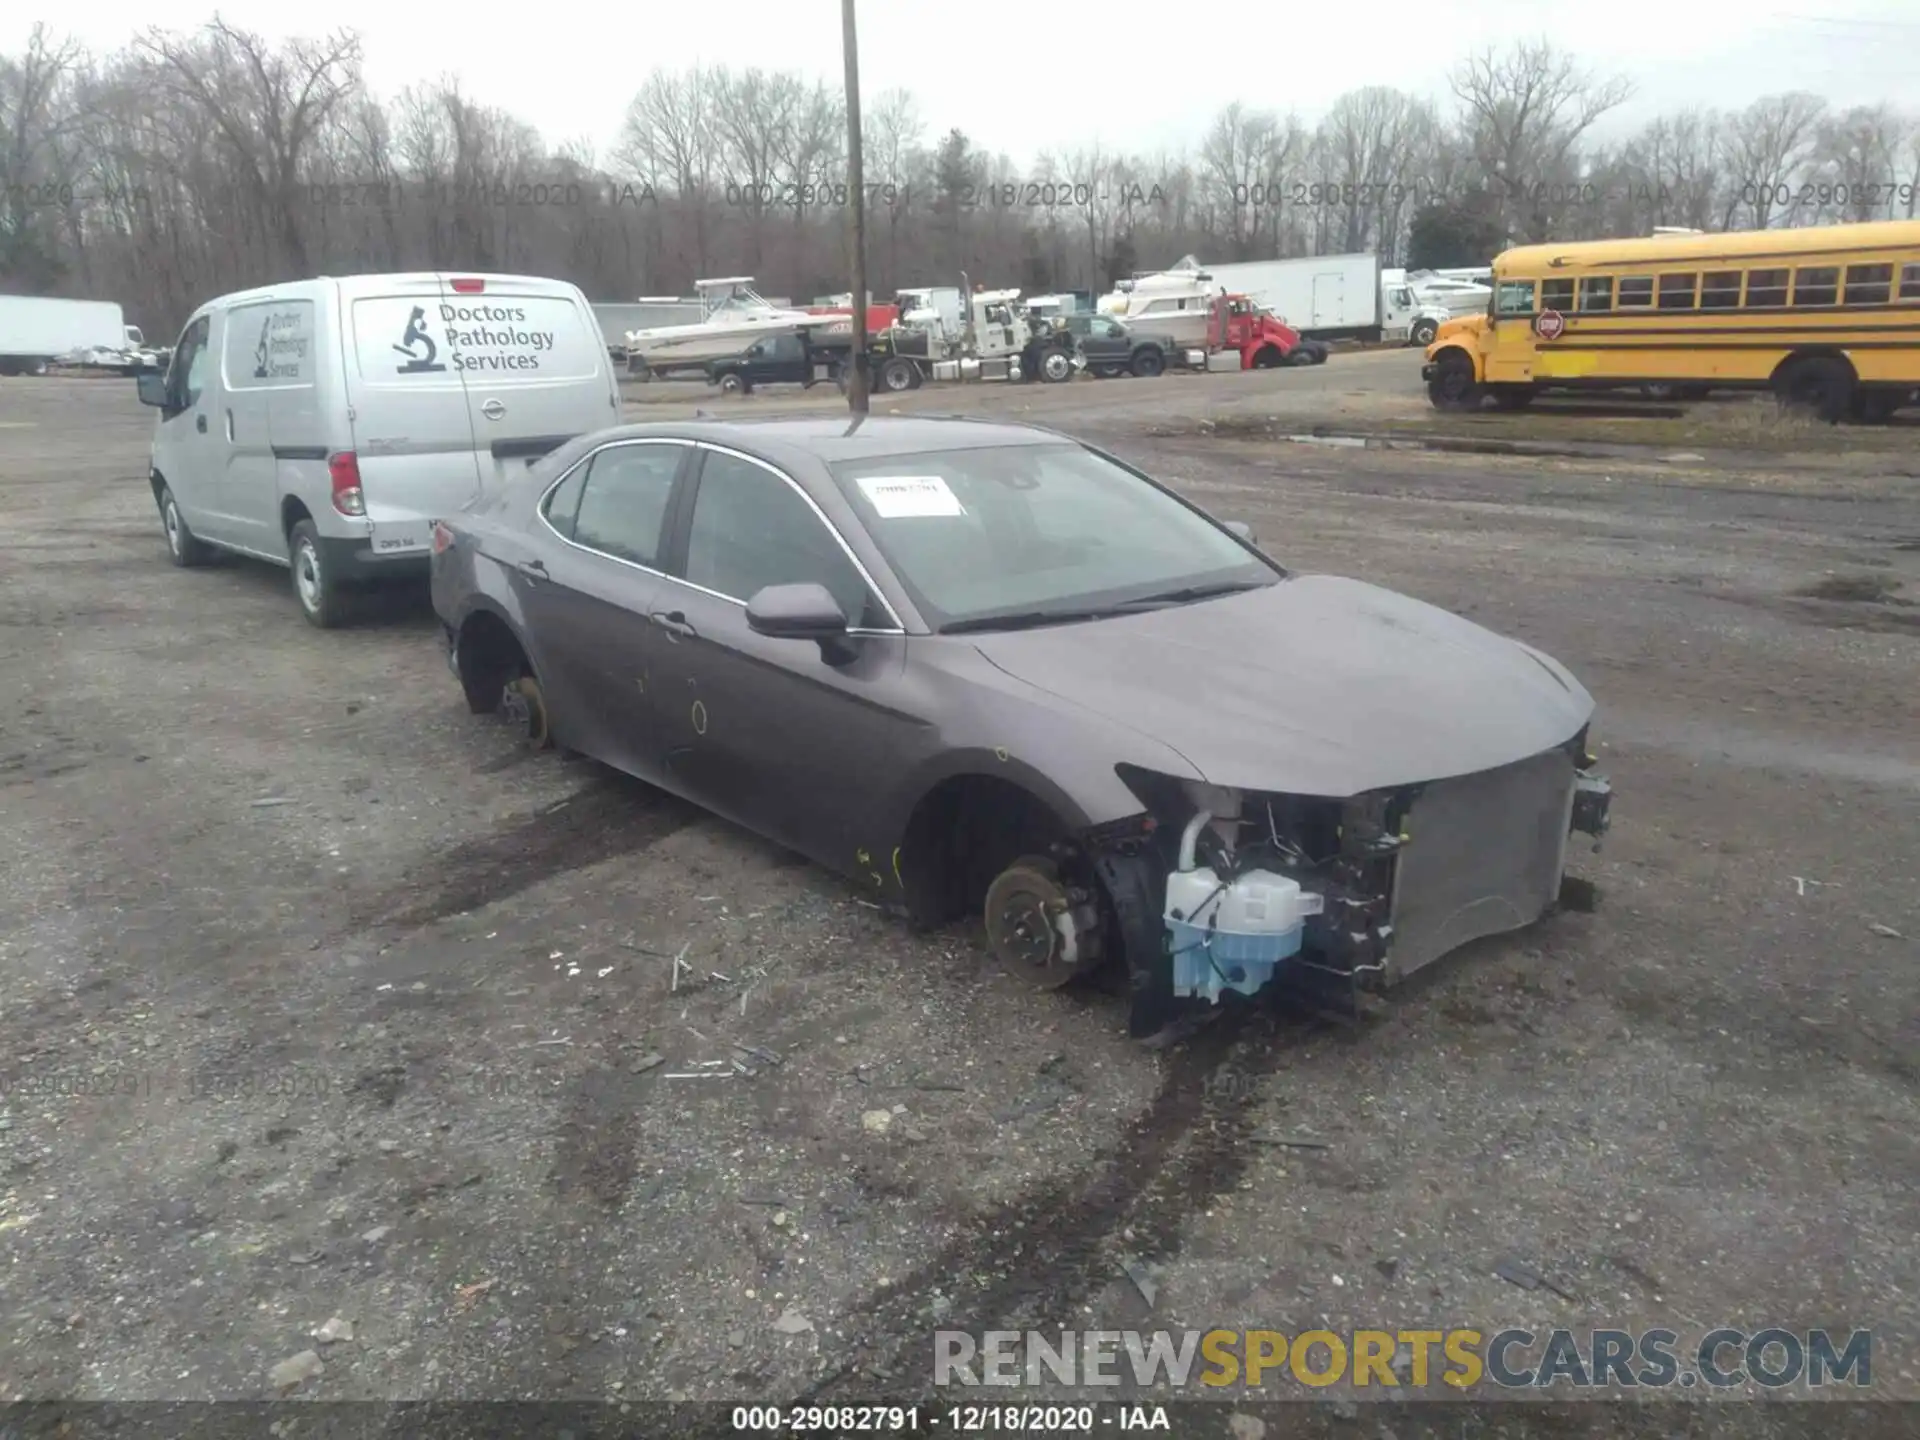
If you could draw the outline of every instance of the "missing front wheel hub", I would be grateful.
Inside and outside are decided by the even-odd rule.
[[[994,955],[1001,965],[1034,988],[1055,990],[1098,963],[1098,911],[1090,894],[1064,882],[1054,861],[1043,857],[1026,856],[1015,861],[989,886],[984,909],[986,933]]]

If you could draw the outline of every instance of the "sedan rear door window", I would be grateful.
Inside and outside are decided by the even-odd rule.
[[[565,479],[548,494],[541,507],[542,513],[551,527],[564,538],[573,539],[575,518],[589,466],[583,463],[572,470]]]
[[[837,539],[806,499],[786,479],[753,462],[715,450],[706,455],[700,475],[688,538],[685,580],[706,590],[743,603],[761,589],[775,584],[818,583],[834,595],[853,627],[878,628],[891,624],[873,600],[863,577]]]
[[[650,568],[658,565],[664,522],[675,479],[686,449],[681,444],[614,444],[595,453],[591,458],[570,537],[577,544],[627,562]]]

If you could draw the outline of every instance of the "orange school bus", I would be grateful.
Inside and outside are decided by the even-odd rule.
[[[1920,390],[1920,221],[1891,221],[1723,234],[1689,234],[1514,248],[1496,257],[1488,313],[1449,321],[1428,348],[1423,374],[1433,406],[1445,410],[1477,409],[1489,395],[1500,408],[1521,409],[1541,390],[1662,386],[1684,394],[1716,389],[1767,389],[1827,420],[1883,422]]]

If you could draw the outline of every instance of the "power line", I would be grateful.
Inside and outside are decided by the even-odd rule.
[[[1813,25],[1831,28],[1842,27],[1859,27],[1878,30],[1920,31],[1920,22],[1885,21],[1854,18],[1838,18],[1800,15],[1775,12],[1773,18],[1799,24]],[[1857,38],[1875,38],[1863,35]]]

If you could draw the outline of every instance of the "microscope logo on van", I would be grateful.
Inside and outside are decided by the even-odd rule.
[[[445,371],[447,367],[437,361],[438,347],[427,331],[425,324],[425,310],[419,306],[414,306],[401,343],[392,347],[396,353],[407,357],[407,363],[398,367],[397,372],[402,375]],[[424,347],[424,353],[419,353],[420,347]]]
[[[288,310],[268,313],[263,322],[254,354],[253,380],[300,382],[310,376],[308,362],[311,340],[306,315],[300,307]]]

